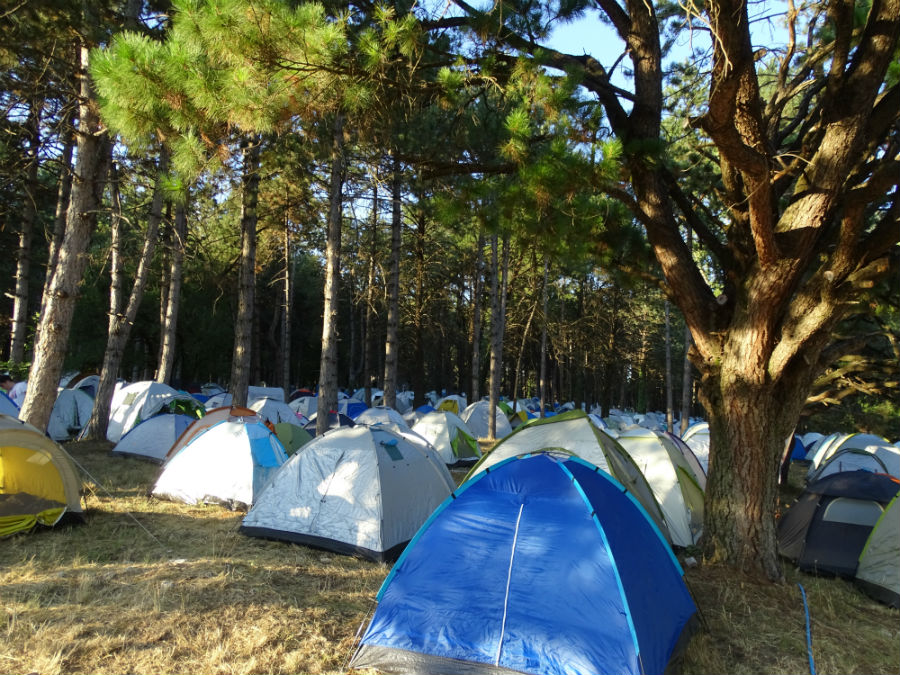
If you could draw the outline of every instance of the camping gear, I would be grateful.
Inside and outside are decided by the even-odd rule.
[[[669,547],[641,506],[610,475],[571,455],[540,454],[506,460],[461,486],[425,523],[390,572],[377,595],[378,605],[349,666],[395,672],[458,674],[493,673],[580,674],[615,673],[662,673],[693,631],[696,608],[682,578],[682,572]]]
[[[437,506],[448,496],[455,485],[447,469],[434,452],[380,426],[357,425],[332,430],[311,440],[279,469],[243,520],[240,531],[247,535],[285,540],[379,561],[394,559]]]
[[[481,457],[480,447],[473,433],[458,416],[448,411],[435,411],[426,414],[412,426],[412,430],[423,437],[432,444],[445,464],[451,466],[474,463]]]
[[[82,516],[80,497],[81,483],[72,460],[58,444],[32,426],[10,416],[0,414],[0,537],[32,529],[38,524],[50,527],[64,520],[80,520]]]
[[[180,392],[165,384],[152,381],[143,381],[130,384],[117,389],[114,393],[111,404],[111,412],[107,430],[107,439],[115,443],[127,432],[142,421],[158,414],[169,413],[180,413],[199,418],[205,413],[205,407],[188,393]]]
[[[390,422],[397,425],[401,428],[408,431],[410,428],[408,424],[401,414],[396,410],[387,406],[374,406],[364,410],[354,417],[355,424],[361,424],[372,425]]]
[[[846,449],[868,450],[871,445],[876,447],[889,445],[888,441],[882,437],[873,434],[855,433],[833,434],[825,438],[817,445],[808,452],[806,457],[811,463],[807,473],[808,480],[814,480],[813,476],[822,464],[841,450]]]
[[[649,484],[633,460],[615,440],[597,428],[583,411],[575,410],[551,417],[533,421],[521,427],[500,441],[475,464],[467,475],[469,479],[508,458],[538,451],[547,448],[556,448],[583,459],[607,472],[624,485],[642,505],[671,544],[671,538],[664,516]]]
[[[890,476],[863,471],[852,471],[833,474],[808,485],[779,522],[777,535],[779,554],[797,563],[800,570],[851,577],[856,574],[859,559],[867,540],[887,505],[900,490],[900,482]]]
[[[476,438],[488,438],[490,434],[491,409],[488,401],[477,401],[466,407],[459,415],[460,419],[466,424]],[[512,427],[503,410],[498,406],[495,410],[495,438],[500,439],[512,433]],[[439,410],[443,408],[438,406]]]
[[[151,493],[157,497],[191,504],[204,503],[218,503],[234,509],[249,508],[271,476],[287,459],[284,449],[274,433],[262,420],[254,415],[253,417],[230,417],[214,424],[195,435],[175,454],[168,459]]]
[[[896,495],[887,506],[873,529],[859,558],[855,581],[868,595],[894,608],[900,608],[900,534],[900,499]]]
[[[198,421],[193,417],[182,414],[166,414],[155,416],[142,421],[125,434],[113,448],[111,452],[116,455],[137,457],[160,463],[164,461],[170,449],[193,422]]]
[[[208,411],[204,416],[196,420],[186,429],[182,433],[176,440],[166,454],[165,461],[173,456],[195,436],[218,422],[232,418],[242,417],[257,418],[258,416],[254,411],[248,408],[237,406],[228,406]]]
[[[671,438],[653,430],[644,428],[636,428],[621,433],[616,440],[631,457],[646,479],[663,513],[673,545],[686,547],[696,544],[703,530],[704,493],[687,461]]]
[[[47,434],[55,441],[64,441],[77,437],[89,420],[93,409],[94,402],[93,398],[81,389],[63,389],[59,391],[48,421]]]

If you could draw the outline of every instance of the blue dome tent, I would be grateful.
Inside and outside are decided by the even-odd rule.
[[[441,505],[417,533],[380,588],[377,609],[350,664],[353,668],[375,668],[386,672],[583,674],[592,673],[662,673],[691,633],[697,611],[671,550],[642,507],[608,474],[579,458],[543,452],[508,459],[464,484]]]

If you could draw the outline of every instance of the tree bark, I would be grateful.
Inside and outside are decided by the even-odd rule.
[[[412,387],[414,394],[413,407],[417,408],[425,404],[426,374],[425,352],[424,343],[425,339],[424,330],[426,315],[426,300],[425,296],[427,280],[426,251],[426,239],[427,217],[425,213],[420,213],[416,223],[415,240],[416,279],[415,284],[414,331],[414,360],[412,374]]]
[[[110,297],[110,310],[107,343],[91,416],[84,437],[95,440],[101,440],[106,438],[112,400],[117,376],[134,321],[141,303],[156,246],[160,224],[162,220],[163,198],[162,184],[168,171],[168,153],[161,148],[157,171],[157,179],[148,217],[145,239],[127,306],[123,314],[121,297],[123,284],[119,245],[120,218],[116,216],[120,209],[117,183],[113,182],[113,220],[114,244],[111,253],[115,261],[111,264],[112,274]],[[111,177],[114,181],[118,181],[118,175],[113,166]]]
[[[483,233],[479,231],[476,247],[476,256],[473,280],[472,319],[471,340],[471,388],[469,402],[474,402],[480,399],[481,371],[481,362],[482,304],[483,255],[484,241]]]
[[[62,121],[63,129],[61,144],[63,149],[59,164],[60,168],[53,230],[50,234],[48,245],[48,258],[42,294],[42,301],[49,296],[50,283],[58,261],[59,250],[64,236],[73,177],[72,158],[75,145],[75,132],[73,114],[69,113]],[[42,304],[42,315],[44,309]]]
[[[170,383],[176,357],[176,339],[180,304],[184,257],[187,232],[187,203],[190,197],[189,191],[185,190],[182,201],[175,205],[175,216],[172,231],[167,298],[164,320],[162,326],[162,342],[158,367],[156,375],[156,381],[162,383]]]
[[[378,179],[377,170],[373,182],[372,212],[370,229],[371,237],[367,259],[366,306],[364,333],[364,371],[365,403],[367,407],[372,407],[372,391],[375,368],[375,326],[376,320],[375,303],[376,259],[378,239],[377,235],[378,217]]]
[[[238,297],[238,309],[236,318],[234,347],[229,389],[233,396],[233,405],[246,406],[250,376],[252,339],[252,328],[255,299],[255,272],[257,233],[256,234],[261,140],[257,137],[244,139],[242,143],[243,166],[242,182],[241,237],[241,258]]]
[[[293,318],[294,278],[295,274],[294,265],[294,258],[291,246],[290,223],[286,215],[284,233],[284,260],[285,264],[283,286],[283,310],[280,349],[282,357],[281,385],[284,391],[285,401],[288,401],[291,393],[291,325]]]
[[[25,130],[28,143],[25,172],[23,209],[19,223],[19,229],[13,310],[11,320],[10,351],[10,363],[18,366],[25,362],[25,348],[29,311],[30,291],[29,287],[34,229],[37,221],[37,204],[39,197],[37,193],[40,187],[38,180],[41,115],[43,107],[43,100],[31,100]]]
[[[392,176],[392,206],[390,274],[388,286],[387,332],[385,346],[384,392],[383,405],[395,408],[398,376],[399,334],[399,297],[400,275],[400,259],[402,224],[401,181],[402,177],[400,163],[395,154],[393,159]]]
[[[316,435],[324,434],[329,428],[329,412],[337,410],[337,399],[338,387],[337,320],[341,261],[342,197],[344,162],[343,114],[339,113],[335,115],[332,144],[332,166],[329,196],[330,203],[326,249],[326,262],[324,292],[322,345],[320,365],[316,426]]]
[[[549,259],[545,254],[543,266],[543,280],[541,290],[541,334],[539,378],[540,400],[540,418],[545,417],[546,409],[548,384],[547,379],[547,358],[548,324],[549,319],[548,312],[549,280]]]
[[[666,299],[664,308],[665,314],[665,367],[666,373],[665,377],[666,397],[666,425],[668,433],[673,433],[674,429],[674,400],[673,381],[672,358],[671,333],[670,308],[670,303]]]
[[[504,237],[502,255],[502,261],[498,264],[499,242],[496,233],[492,238],[492,247],[491,270],[492,274],[491,291],[492,308],[491,315],[491,349],[489,395],[489,408],[490,412],[489,435],[490,440],[496,440],[496,413],[499,401],[502,369],[502,351],[505,328],[505,313],[509,252],[508,238]]]
[[[102,190],[107,169],[110,144],[99,118],[88,72],[89,46],[83,43],[80,47],[79,72],[80,86],[79,125],[77,136],[77,157],[69,207],[67,211],[66,228],[59,252],[57,265],[43,304],[44,309],[35,346],[35,357],[31,368],[27,393],[19,418],[41,430],[46,428],[56,396],[57,388],[65,357],[74,309],[87,259],[87,249],[101,202]]]

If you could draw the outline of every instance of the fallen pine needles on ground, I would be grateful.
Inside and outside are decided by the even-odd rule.
[[[251,538],[237,532],[243,514],[215,506],[188,506],[147,497],[160,467],[142,460],[109,456],[110,443],[72,443],[67,448],[89,477],[85,475],[87,523],[18,535],[0,542],[0,603],[6,612],[0,647],[0,673],[140,673],[144,674],[343,673],[359,629],[374,608],[374,596],[390,567],[298,545]],[[683,659],[684,673],[808,673],[804,611],[797,581],[806,588],[812,622],[813,651],[818,673],[897,673],[900,669],[898,613],[869,599],[846,581],[808,576],[787,569],[784,585],[752,580],[713,565],[688,569],[687,578],[706,625],[694,638]]]

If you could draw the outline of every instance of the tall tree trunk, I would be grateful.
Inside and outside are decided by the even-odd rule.
[[[670,304],[667,299],[664,306],[665,316],[665,376],[666,398],[666,424],[668,433],[673,433],[674,429],[674,402],[673,381],[672,360],[671,337]]]
[[[31,100],[25,131],[28,143],[25,172],[23,208],[19,222],[19,232],[13,310],[11,320],[10,351],[10,363],[17,365],[24,363],[30,296],[29,286],[31,265],[33,233],[37,219],[38,191],[40,187],[38,180],[41,117],[43,106],[43,100]]]
[[[469,403],[476,402],[480,397],[481,371],[481,358],[482,306],[482,273],[483,259],[484,237],[480,230],[476,245],[476,256],[473,280],[472,321],[471,338],[471,387]]]
[[[364,371],[365,403],[368,408],[372,406],[372,390],[375,368],[375,290],[378,216],[378,179],[377,170],[373,182],[373,199],[371,223],[371,238],[367,260],[366,305],[364,336]]]
[[[388,289],[387,333],[385,345],[384,394],[383,405],[395,408],[398,376],[399,336],[399,296],[400,274],[400,258],[402,223],[401,182],[402,177],[400,163],[395,154],[393,158],[392,175],[392,207],[390,275]]]
[[[175,216],[172,231],[167,299],[162,331],[162,342],[160,356],[156,376],[156,381],[162,383],[171,383],[173,368],[176,358],[176,341],[183,271],[183,264],[187,231],[187,204],[190,197],[189,191],[185,190],[182,201],[175,205]]]
[[[322,342],[317,403],[316,435],[324,434],[329,427],[329,413],[337,408],[338,381],[337,322],[341,260],[342,198],[344,163],[343,115],[339,113],[335,116],[332,145],[332,168],[329,195],[330,203],[326,249]]]
[[[118,186],[118,176],[113,166],[111,173],[113,180],[113,221],[114,243],[111,254],[115,261],[111,264],[112,276],[110,295],[110,310],[107,343],[91,416],[84,437],[95,440],[106,439],[111,404],[117,376],[132,327],[141,303],[156,245],[163,207],[163,182],[168,169],[168,156],[166,150],[161,149],[157,172],[157,179],[149,213],[144,243],[133,285],[124,314],[122,310],[122,294],[123,282],[119,247],[120,205]]]
[[[489,425],[489,440],[496,440],[496,414],[499,401],[502,369],[502,350],[505,327],[505,313],[509,252],[508,238],[504,237],[503,244],[502,261],[498,270],[498,253],[499,244],[497,234],[492,237],[492,257],[491,262],[492,280],[491,293],[492,297],[491,326],[491,347],[489,399],[490,418]]]
[[[281,376],[281,385],[284,391],[285,401],[288,401],[291,393],[291,325],[293,318],[294,278],[295,274],[294,267],[295,263],[291,248],[290,223],[286,215],[285,219],[284,242],[284,262],[285,260],[283,291],[283,308],[281,338],[282,369]]]
[[[62,120],[63,130],[60,142],[63,149],[59,162],[60,168],[53,231],[48,236],[48,258],[42,294],[42,303],[49,295],[50,283],[58,261],[59,252],[65,231],[67,216],[73,178],[72,161],[75,144],[74,114],[70,113]]]
[[[242,186],[241,233],[241,257],[238,298],[238,309],[236,323],[233,357],[230,380],[230,390],[233,396],[233,404],[243,406],[247,404],[251,362],[252,332],[255,298],[255,278],[257,214],[261,141],[259,137],[246,138],[242,143],[243,165]]]
[[[681,412],[680,413],[680,434],[682,437],[690,425],[690,419],[692,396],[692,366],[690,358],[690,350],[692,342],[691,332],[689,326],[685,325],[684,334],[684,351],[682,375]],[[687,229],[687,247],[689,251],[692,250],[692,230],[689,226]]]
[[[74,309],[87,259],[87,249],[102,199],[102,191],[108,164],[110,142],[100,123],[88,73],[89,45],[81,43],[79,57],[80,94],[77,157],[65,232],[46,298],[35,347],[35,356],[30,373],[28,390],[19,418],[40,429],[46,428],[56,396],[57,388],[65,357]]]
[[[549,320],[548,311],[548,300],[549,290],[548,286],[549,276],[549,259],[545,254],[543,268],[543,280],[541,290],[541,320],[542,324],[541,333],[540,355],[539,378],[540,402],[540,416],[545,418],[548,388],[547,373],[547,358],[548,324]]]
[[[417,222],[415,237],[416,278],[415,287],[414,334],[414,360],[412,374],[412,386],[414,394],[413,407],[417,408],[425,403],[426,377],[426,371],[424,341],[424,326],[426,310],[425,298],[427,269],[425,256],[427,217],[424,213],[420,213]]]

